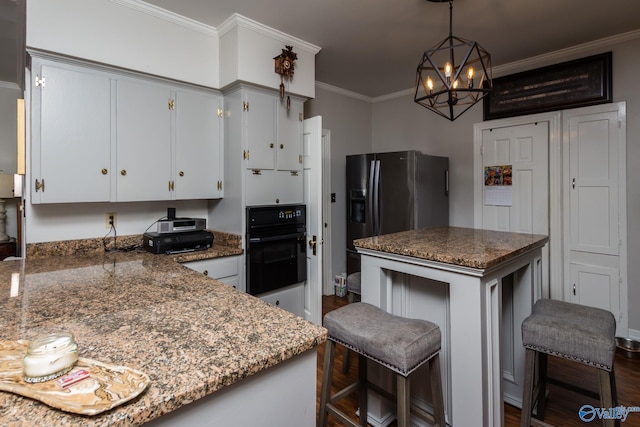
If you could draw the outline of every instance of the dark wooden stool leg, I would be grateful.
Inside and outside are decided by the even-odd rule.
[[[533,394],[535,375],[535,363],[537,354],[534,350],[526,349],[524,378],[523,393],[523,400],[521,414],[521,427],[531,427],[531,413],[533,405]]]
[[[348,348],[344,347],[342,371],[343,374],[347,374],[349,370],[350,359],[350,355],[351,351]]]
[[[332,377],[334,361],[335,343],[330,340],[326,340],[325,354],[323,368],[320,408],[319,409],[319,414],[317,426],[320,427],[326,427],[328,415],[327,410],[327,405],[330,400]]]
[[[410,379],[400,374],[396,374],[397,380],[397,427],[409,427],[410,417]]]
[[[444,408],[443,391],[441,373],[439,358],[439,354],[435,354],[429,361],[430,380],[432,399],[432,403],[436,425],[433,427],[446,427],[445,415]]]
[[[601,369],[598,369],[599,389],[601,407],[606,409],[615,407],[615,401],[617,400],[615,396],[615,378],[612,384],[612,377],[611,373]],[[620,426],[620,421],[611,419],[603,419],[603,425],[606,427]]]
[[[367,397],[368,389],[367,385],[368,381],[367,374],[367,361],[368,359],[364,356],[359,354],[358,362],[359,372],[359,411],[360,425],[363,427],[367,427],[368,412]]]
[[[540,420],[544,420],[544,418],[546,407],[546,394],[547,378],[548,356],[546,353],[538,353],[538,360],[539,370],[538,383],[537,408],[536,418]]]

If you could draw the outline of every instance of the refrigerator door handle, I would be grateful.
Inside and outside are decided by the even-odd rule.
[[[381,210],[380,187],[380,160],[376,160],[375,163],[374,186],[374,214],[375,218],[374,223],[374,235],[380,235],[381,229]]]
[[[374,188],[375,166],[376,160],[371,160],[370,164],[368,186],[367,193],[368,206],[368,210],[365,215],[366,221],[370,224],[367,228],[371,231],[371,235],[375,235],[376,226],[375,221],[375,208],[373,194],[374,196]]]
[[[445,195],[448,196],[449,194],[449,169],[445,170]]]

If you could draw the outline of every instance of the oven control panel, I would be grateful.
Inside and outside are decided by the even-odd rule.
[[[260,206],[247,208],[247,231],[260,228],[268,227],[297,226],[305,226],[306,218],[306,205],[278,205],[276,206]]]

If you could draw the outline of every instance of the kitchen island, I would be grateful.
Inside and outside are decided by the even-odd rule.
[[[438,324],[442,331],[441,363],[443,372],[445,403],[448,423],[454,427],[503,426],[503,392],[510,382],[514,394],[520,393],[524,356],[520,335],[520,322],[530,313],[533,302],[541,296],[541,249],[548,240],[546,236],[451,227],[435,227],[355,240],[354,244],[361,256],[361,284],[362,300],[401,316],[429,320]],[[384,423],[393,415],[384,402],[370,395],[369,418],[372,423]],[[383,386],[389,382],[385,372],[372,372],[372,379]],[[426,409],[430,408],[423,389],[418,393],[419,403]],[[509,293],[510,307],[503,307],[503,289]]]
[[[150,376],[150,384],[140,396],[112,410],[93,416],[75,415],[51,408],[40,402],[5,392],[0,392],[0,425],[97,426],[130,426],[151,422],[160,425],[193,425],[202,420],[219,425],[248,425],[257,419],[289,426],[307,425],[315,423],[316,346],[326,340],[326,330],[288,312],[267,304],[259,299],[182,266],[178,262],[238,254],[238,248],[229,249],[215,245],[207,252],[170,256],[137,251],[121,252],[55,250],[55,255],[47,255],[45,245],[28,251],[28,259],[0,262],[0,340],[32,339],[40,334],[63,330],[73,333],[78,344],[79,356],[139,370]]]

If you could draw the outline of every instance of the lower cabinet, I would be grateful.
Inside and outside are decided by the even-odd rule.
[[[260,295],[258,297],[269,304],[273,305],[304,318],[304,283],[298,284]]]
[[[246,290],[244,280],[242,280],[243,274],[243,256],[230,256],[226,257],[187,262],[181,263],[186,267],[229,285],[234,287],[244,292]]]

